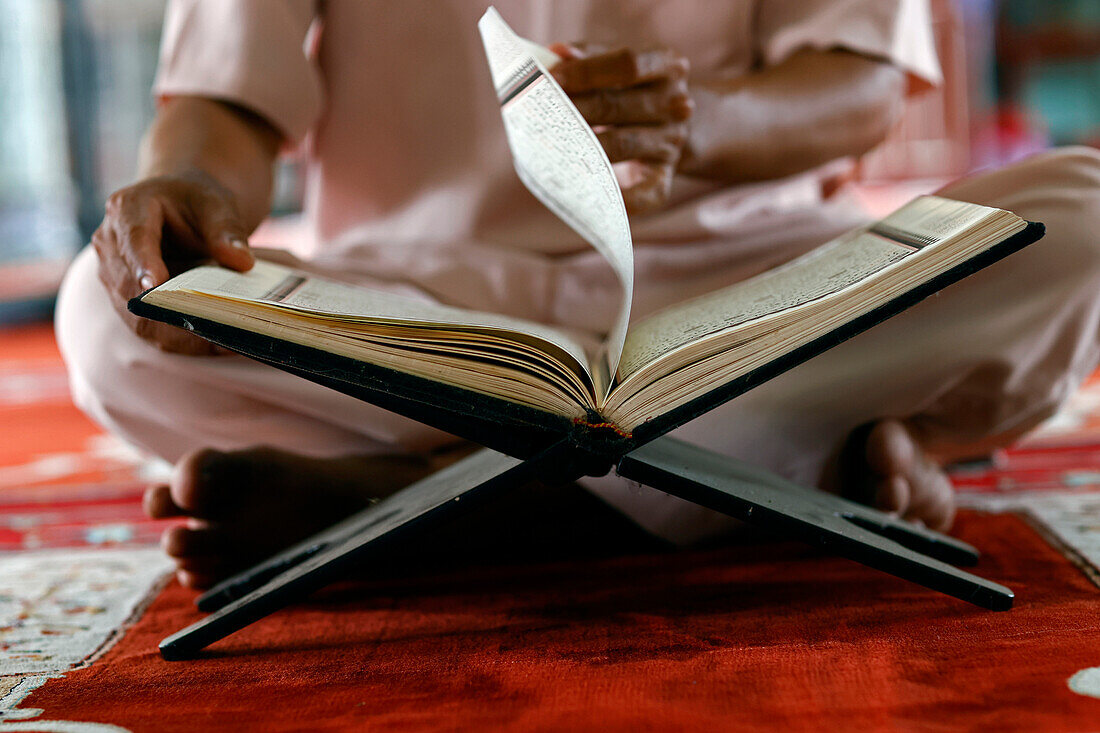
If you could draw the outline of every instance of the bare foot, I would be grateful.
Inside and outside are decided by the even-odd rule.
[[[263,447],[230,452],[205,449],[186,455],[177,464],[170,484],[149,487],[144,496],[144,509],[151,518],[188,517],[187,525],[168,528],[161,537],[165,552],[176,560],[180,583],[191,587],[204,588],[322,529],[438,469],[441,465],[417,457],[391,456],[353,456],[328,459],[312,458]]]
[[[859,428],[852,433],[839,455],[826,470],[822,483],[824,489],[898,515],[908,520],[921,522],[933,530],[946,531],[951,527],[955,512],[954,492],[949,479],[943,469],[923,448],[911,429],[900,420],[885,419]]]

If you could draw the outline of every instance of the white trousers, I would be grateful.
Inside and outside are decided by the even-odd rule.
[[[827,459],[855,426],[887,416],[917,420],[948,450],[969,456],[1008,443],[1049,416],[1100,362],[1100,153],[1086,147],[1047,152],[997,171],[979,174],[947,186],[942,195],[1006,209],[1047,226],[1045,239],[676,430],[675,437],[753,462],[802,483],[815,484]],[[262,445],[313,455],[424,451],[452,440],[449,436],[275,369],[239,357],[189,357],[164,353],[131,333],[114,312],[98,279],[96,255],[89,247],[76,259],[62,287],[55,324],[77,404],[99,423],[133,443],[171,462],[201,446],[226,450]],[[609,475],[582,483],[650,531],[679,543],[717,535],[732,525],[726,517]],[[771,263],[790,258],[839,234],[836,211],[798,212],[796,226],[778,216],[773,225],[755,233],[749,256]],[[653,287],[669,288],[667,277]]]

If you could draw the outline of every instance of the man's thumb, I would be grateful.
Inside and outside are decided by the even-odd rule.
[[[239,271],[248,271],[254,264],[255,260],[248,243],[248,234],[235,212],[221,211],[205,218],[202,232],[210,255],[220,264]]]

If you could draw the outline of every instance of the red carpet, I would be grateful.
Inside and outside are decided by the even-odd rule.
[[[460,571],[437,577],[345,584],[285,610],[215,645],[197,662],[166,663],[155,652],[159,639],[198,618],[192,594],[173,583],[161,590],[165,564],[145,545],[160,527],[140,519],[136,504],[145,466],[104,437],[63,401],[59,367],[47,332],[31,330],[0,335],[0,409],[6,438],[0,449],[0,539],[11,552],[0,557],[0,729],[97,731],[232,730],[972,730],[1083,731],[1100,729],[1100,589],[1092,582],[1100,548],[1100,440],[1092,429],[1090,391],[1030,448],[1004,453],[994,465],[958,473],[966,505],[955,532],[986,553],[976,572],[1014,588],[1018,605],[1008,613],[986,612],[857,565],[788,542],[745,545],[713,551]]]

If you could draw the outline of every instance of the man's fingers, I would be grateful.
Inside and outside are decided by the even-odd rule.
[[[127,294],[131,297],[164,283],[169,277],[168,269],[161,256],[161,232],[152,230],[142,225],[124,225],[116,225],[116,238],[119,244],[119,249],[132,274],[133,291]]]
[[[250,269],[254,262],[247,245],[247,232],[232,201],[232,194],[211,179],[205,179],[157,181],[155,192],[145,194],[145,198],[156,203],[163,218],[163,240],[161,248],[163,258],[173,263],[186,262],[195,263],[211,259],[230,268],[242,271]]]
[[[100,277],[108,288],[112,306],[129,329],[138,336],[166,352],[197,356],[218,355],[225,353],[222,349],[182,329],[135,316],[127,310],[127,298],[119,294],[120,289],[137,289],[131,280],[120,288],[115,285],[114,276],[107,270],[101,260],[100,269]]]
[[[204,196],[201,201],[195,201],[193,215],[197,218],[196,229],[203,240],[204,252],[220,264],[235,270],[246,271],[254,265],[254,258],[247,244],[247,231],[241,222],[238,212],[226,198]]]
[[[104,223],[92,234],[91,243],[97,254],[99,278],[112,298],[119,298],[128,297],[133,288],[129,283],[136,282],[134,273],[128,262],[123,259],[119,250],[113,229]]]
[[[213,221],[207,226],[204,237],[210,248],[210,255],[220,264],[239,271],[248,271],[255,263],[255,259],[250,249],[242,227],[235,221],[229,220]]]
[[[580,43],[574,43],[568,44],[559,42],[551,44],[548,48],[563,60],[572,60],[582,58],[589,55],[589,50],[585,48],[586,44]]]
[[[113,244],[106,243],[109,238],[100,228],[93,237],[93,243],[99,256],[99,276],[107,291],[112,306],[129,329],[141,338],[150,342],[166,352],[193,355],[217,355],[225,352],[214,345],[184,330],[161,323],[140,318],[129,312],[127,305],[129,298],[142,292],[141,286],[134,278],[130,266],[119,257],[104,256],[104,252],[117,251]]]
[[[603,89],[623,89],[662,80],[684,78],[689,70],[686,58],[666,48],[638,51],[624,48],[608,52],[588,53],[574,45],[565,48],[575,52],[566,57],[550,71],[565,91],[571,94],[590,92]]]
[[[614,126],[603,128],[597,132],[597,137],[604,148],[611,162],[634,160],[656,163],[675,164],[680,156],[685,134],[684,126],[680,124],[660,126]]]
[[[159,203],[149,198],[132,195],[129,191],[123,190],[109,197],[106,207],[105,225],[109,222],[114,253],[127,265],[129,278],[116,277],[115,286],[120,287],[125,282],[133,282],[132,292],[119,292],[127,298],[167,281],[169,275],[161,250],[161,240],[164,218]]]
[[[623,189],[624,202],[629,213],[634,214],[645,214],[664,207],[669,200],[674,173],[674,166],[670,164],[644,164],[642,168],[642,173],[638,181]]]
[[[607,90],[578,94],[572,97],[572,101],[590,125],[639,125],[683,122],[690,117],[694,108],[685,83],[681,80],[661,82],[642,87],[620,90]]]
[[[191,267],[204,260],[212,259],[233,269],[248,270],[254,262],[247,246],[247,233],[241,223],[230,192],[208,175],[151,178],[115,192],[107,200],[104,221],[92,236],[92,243],[99,257],[99,276],[107,289],[113,308],[133,332],[162,349],[174,353],[202,355],[218,353],[222,350],[184,330],[136,317],[127,310],[128,300],[151,288],[166,282],[170,275],[168,261],[175,266]]]

